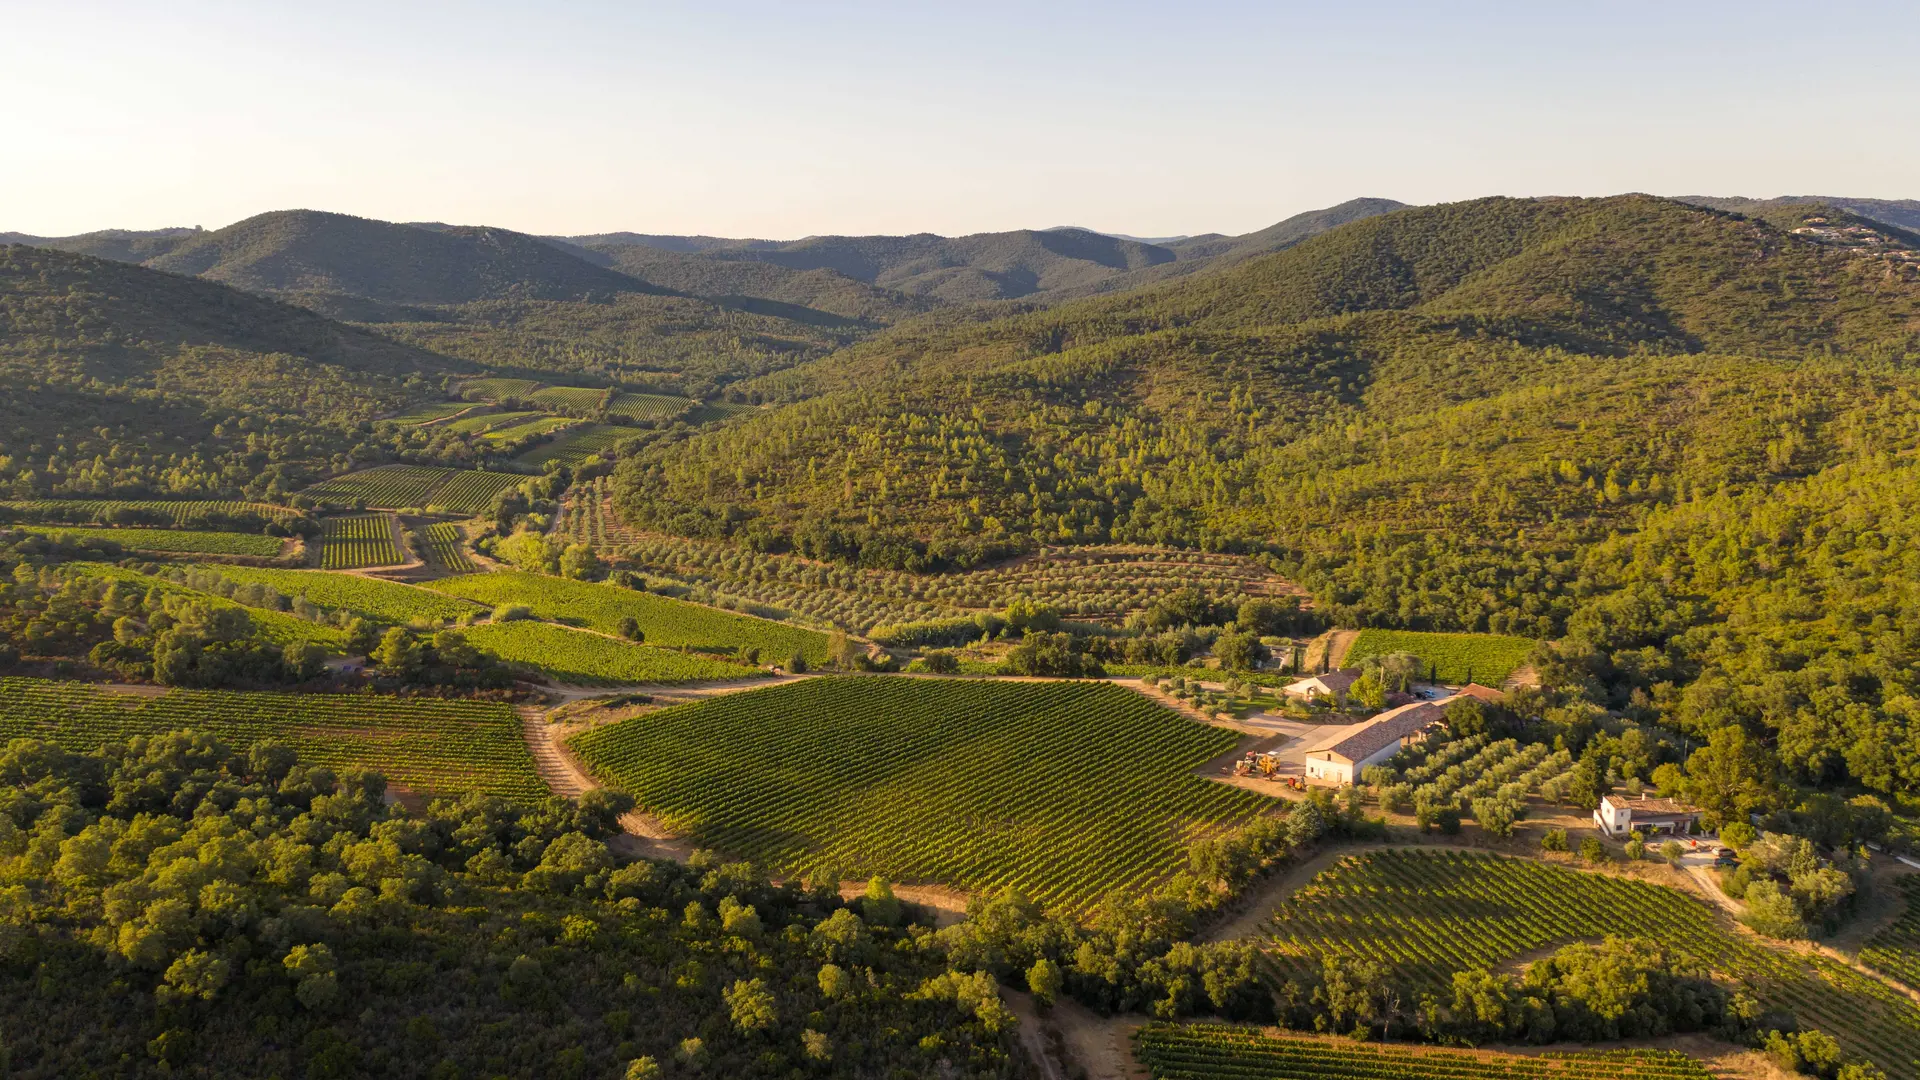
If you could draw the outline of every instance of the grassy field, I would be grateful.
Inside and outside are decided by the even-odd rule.
[[[26,531],[49,535],[63,533],[116,543],[127,549],[182,554],[224,554],[263,557],[276,557],[283,548],[284,541],[278,537],[246,533],[140,528],[106,528],[59,526],[18,526]]]
[[[529,395],[529,400],[547,408],[570,408],[578,410],[594,410],[603,399],[611,397],[607,389],[566,386],[551,386],[536,391]]]
[[[784,663],[798,650],[812,663],[825,662],[827,638],[824,634],[776,622],[722,611],[620,587],[519,572],[501,572],[449,578],[429,583],[431,589],[488,605],[523,604],[540,618],[618,634],[623,617],[635,619],[650,644],[729,654],[748,648],[760,649],[762,663]]]
[[[407,426],[416,426],[457,414],[475,406],[472,402],[432,402],[416,405],[390,418],[391,421]]]
[[[1530,639],[1488,634],[1434,633],[1376,629],[1365,629],[1355,638],[1343,661],[1343,666],[1356,666],[1364,657],[1406,651],[1437,669],[1438,680],[1444,683],[1463,684],[1470,681],[1497,687],[1525,662],[1537,643]]]
[[[1453,972],[1474,967],[1494,968],[1557,944],[1623,932],[1652,938],[1693,955],[1732,981],[1745,984],[1764,1005],[1792,1010],[1802,1024],[1826,1031],[1853,1053],[1870,1058],[1896,1080],[1920,1077],[1913,1051],[1920,1046],[1920,1005],[1882,983],[1830,960],[1766,947],[1755,939],[1721,927],[1713,907],[1677,889],[1537,861],[1475,854],[1388,850],[1348,856],[1297,890],[1277,908],[1270,925],[1270,953],[1283,973],[1317,973],[1324,954],[1359,955],[1376,961],[1416,992],[1446,993]]]
[[[22,678],[0,678],[0,740],[22,737],[43,738],[79,751],[134,736],[197,727],[241,748],[263,738],[286,742],[307,761],[339,770],[371,769],[416,792],[457,794],[471,789],[527,799],[546,795],[521,734],[519,719],[508,704],[367,695],[174,690],[155,696],[114,693],[86,684]]]
[[[479,413],[452,421],[444,426],[444,430],[452,433],[466,435],[485,431],[496,426],[507,426],[544,415],[534,411],[500,412],[495,411]]]
[[[289,596],[305,595],[311,603],[332,610],[341,610],[388,625],[408,625],[418,620],[451,622],[464,614],[484,615],[484,607],[414,586],[367,577],[314,571],[221,566],[212,568],[235,582],[257,582],[267,584]]]
[[[472,627],[463,631],[471,645],[503,661],[542,672],[559,682],[581,685],[614,685],[648,683],[677,683],[748,678],[761,674],[758,670],[705,657],[685,655],[675,651],[617,641],[594,633],[541,622],[520,620]]]
[[[1198,779],[1191,769],[1235,745],[1235,733],[1189,721],[1131,691],[1105,683],[1031,683],[854,676],[815,679],[678,706],[582,733],[571,743],[593,770],[702,844],[791,873],[883,874],[900,881],[937,882],[975,891],[1016,887],[1053,908],[1085,911],[1107,895],[1141,891],[1184,866],[1186,843],[1214,830],[1245,822],[1276,804],[1260,795]]]
[[[488,443],[509,443],[532,436],[544,434],[579,423],[576,419],[541,415],[509,426],[492,428],[481,437]]]
[[[482,400],[499,400],[510,397],[526,398],[542,383],[535,380],[511,378],[482,378],[467,380],[459,384],[459,392],[467,396]]]
[[[1670,1050],[1636,1050],[1520,1055],[1402,1045],[1385,1045],[1270,1035],[1244,1028],[1207,1024],[1181,1025],[1152,1023],[1135,1031],[1135,1056],[1155,1080],[1212,1080],[1229,1077],[1239,1080],[1348,1080],[1712,1080],[1713,1075],[1697,1061]]]

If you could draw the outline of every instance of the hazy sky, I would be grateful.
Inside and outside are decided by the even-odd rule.
[[[1920,5],[1715,3],[1233,3],[1163,0],[1153,3],[469,3],[0,2],[0,229],[57,235],[105,227],[220,226],[264,210],[306,206],[388,219],[486,223],[551,234],[624,230],[784,238],[816,233],[968,232],[1072,224],[1141,235],[1252,231],[1293,213],[1367,194],[1425,203],[1494,194],[1825,194],[1920,198]]]

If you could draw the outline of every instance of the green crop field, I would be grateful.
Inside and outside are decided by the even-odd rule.
[[[534,411],[501,412],[484,411],[457,419],[446,424],[443,429],[448,432],[465,435],[485,431],[493,427],[506,426],[543,415]]]
[[[749,678],[761,673],[756,669],[699,656],[611,639],[596,633],[542,622],[518,620],[504,623],[473,626],[463,631],[471,645],[505,662],[540,671],[558,682],[581,685],[610,685],[712,681]]]
[[[577,410],[592,410],[597,408],[602,400],[609,397],[609,391],[602,388],[594,388],[563,386],[549,386],[530,394],[528,399],[544,407],[570,408]]]
[[[127,581],[149,589],[158,589],[163,595],[176,594],[192,598],[215,608],[244,608],[263,639],[280,646],[296,643],[311,643],[333,652],[344,651],[346,635],[339,629],[310,622],[282,611],[248,607],[222,596],[190,588],[175,582],[129,569],[102,563],[72,563],[68,568],[90,576]],[[223,565],[202,566],[232,580],[241,581],[252,580],[244,575],[287,573],[294,572]],[[314,575],[340,579],[341,575],[323,575]]]
[[[473,402],[432,402],[416,405],[389,418],[392,422],[408,426],[416,426],[445,418],[475,407]]]
[[[615,396],[606,408],[606,415],[611,418],[633,421],[655,421],[669,419],[684,410],[692,402],[687,398],[669,395],[634,393],[622,393]]]
[[[66,500],[0,501],[0,520],[111,526],[128,524],[121,515],[139,515],[136,525],[163,524],[173,527],[225,531],[234,522],[245,523],[231,526],[242,531],[256,531],[260,522],[272,521],[287,523],[301,518],[300,511],[265,503],[217,500]]]
[[[305,760],[337,769],[372,769],[415,792],[456,794],[473,789],[511,797],[540,798],[548,792],[536,773],[517,718],[510,705],[429,698],[171,689],[157,696],[114,693],[85,684],[24,678],[0,678],[0,740],[23,737],[43,738],[80,751],[111,741],[187,728],[206,731],[239,748],[265,738],[286,742]]]
[[[366,507],[400,508],[424,506],[430,493],[456,472],[452,469],[407,465],[386,465],[337,477],[306,489],[304,494],[326,505],[351,505],[356,501]]]
[[[48,535],[62,533],[117,543],[126,549],[170,553],[197,554],[223,554],[268,557],[278,556],[285,542],[278,537],[245,533],[180,530],[152,528],[102,528],[57,526],[24,526],[24,530]]]
[[[477,567],[468,556],[464,539],[458,526],[450,522],[435,522],[427,525],[422,534],[424,555],[427,563],[437,569],[461,573],[474,571]]]
[[[508,378],[484,378],[464,381],[459,386],[459,391],[464,395],[484,400],[496,401],[509,397],[525,398],[542,384],[536,380]]]
[[[619,440],[643,433],[642,429],[602,424],[588,424],[571,430],[552,441],[519,456],[518,460],[530,465],[540,466],[551,460],[558,460],[569,465],[576,465],[590,456],[610,450]]]
[[[434,493],[429,505],[464,515],[478,515],[489,511],[500,492],[526,481],[528,477],[522,474],[468,470],[455,473]]]
[[[1208,1024],[1180,1025],[1156,1023],[1139,1028],[1134,1035],[1136,1058],[1156,1080],[1212,1080],[1229,1077],[1239,1080],[1556,1080],[1712,1080],[1713,1075],[1697,1061],[1678,1052],[1646,1049],[1522,1055],[1268,1035],[1245,1028]]]
[[[1342,666],[1356,666],[1364,657],[1399,652],[1412,653],[1427,664],[1437,666],[1438,681],[1456,684],[1472,681],[1496,687],[1525,662],[1537,643],[1530,639],[1490,634],[1435,633],[1374,629],[1366,629],[1358,633],[1347,653]]]
[[[1898,921],[1873,936],[1859,954],[1860,961],[1870,967],[1920,991],[1920,875],[1909,874],[1899,880],[1899,887],[1904,893],[1906,905],[1904,913]]]
[[[581,733],[571,743],[594,771],[699,843],[791,873],[882,874],[902,881],[937,882],[977,891],[1016,887],[1052,908],[1085,911],[1107,895],[1144,890],[1184,866],[1186,844],[1222,828],[1242,824],[1276,805],[1269,798],[1195,777],[1192,769],[1236,744],[1236,733],[1190,721],[1134,692],[1107,683],[1033,683],[850,676],[819,678],[687,704]]]
[[[395,541],[393,517],[389,514],[360,514],[327,518],[324,522],[322,568],[330,570],[356,569],[400,564],[406,561]]]
[[[1348,856],[1293,893],[1276,910],[1270,924],[1270,954],[1283,972],[1316,973],[1325,954],[1358,955],[1374,960],[1417,992],[1447,993],[1452,973],[1474,967],[1492,968],[1557,944],[1615,934],[1646,936],[1696,957],[1730,980],[1746,984],[1764,1005],[1792,1010],[1802,1023],[1825,1031],[1899,1080],[1920,1078],[1913,1051],[1920,1046],[1920,1006],[1878,980],[1825,958],[1770,948],[1723,926],[1708,904],[1673,888],[1538,861],[1486,855],[1390,850]]]
[[[379,623],[404,626],[420,620],[452,622],[464,614],[484,614],[483,607],[419,587],[357,575],[345,575],[320,571],[217,566],[212,568],[231,581],[267,584],[289,596],[305,595],[312,604],[332,610],[343,610]]]
[[[523,604],[540,618],[618,634],[622,618],[634,617],[649,644],[728,654],[747,648],[759,648],[761,662],[784,664],[796,650],[813,663],[825,662],[827,637],[819,632],[620,587],[519,572],[500,572],[448,578],[426,584],[431,589],[488,605]]]
[[[573,418],[542,415],[510,426],[491,428],[481,438],[488,443],[505,444],[533,436],[545,434],[580,423]]]

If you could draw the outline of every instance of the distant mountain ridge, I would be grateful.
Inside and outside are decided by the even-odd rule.
[[[1880,223],[1911,231],[1920,231],[1920,200],[1908,199],[1895,200],[1836,196],[1784,196],[1765,199],[1737,197],[1682,196],[1678,200],[1694,205],[1752,215],[1757,215],[1783,208],[1813,205],[1837,207]]]

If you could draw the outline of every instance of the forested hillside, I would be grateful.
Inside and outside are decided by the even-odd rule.
[[[1889,549],[1874,516],[1903,520],[1908,457],[1920,441],[1913,362],[1920,336],[1920,285],[1907,262],[1826,247],[1764,222],[1648,197],[1487,201],[1390,213],[1348,225],[1232,271],[995,320],[936,319],[901,327],[826,359],[741,386],[742,393],[786,406],[622,465],[620,506],[641,525],[878,566],[955,567],[1045,543],[1147,542],[1271,551],[1331,623],[1497,631],[1584,641],[1575,665],[1604,703],[1657,702],[1702,734],[1742,715],[1758,728],[1845,730],[1782,744],[1789,764],[1816,776],[1848,770],[1896,789],[1920,783],[1920,753],[1909,738],[1889,743],[1911,680],[1863,673],[1901,671],[1884,635],[1836,645],[1786,612],[1854,624],[1907,609],[1894,581],[1829,565]],[[1741,499],[1784,516],[1774,532],[1750,534]]]
[[[61,251],[9,246],[0,249],[0,445],[0,481],[15,497],[80,494],[136,496],[195,494],[274,498],[339,468],[367,437],[360,424],[436,390],[443,376],[472,370],[463,363],[330,321],[306,310],[211,283]]]

